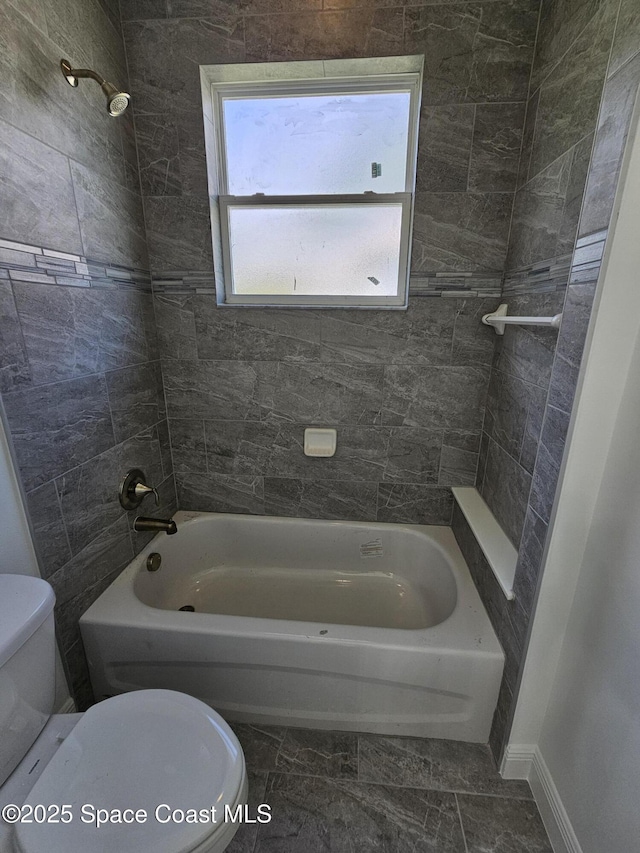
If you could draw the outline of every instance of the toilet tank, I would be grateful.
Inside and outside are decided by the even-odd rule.
[[[55,640],[53,611],[55,597],[51,586],[43,579],[21,575],[0,574],[0,786],[5,781],[35,741],[52,711],[55,692]]]

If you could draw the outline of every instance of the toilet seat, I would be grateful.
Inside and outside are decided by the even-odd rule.
[[[225,848],[214,843],[216,839],[228,843],[238,825],[224,822],[224,807],[246,802],[246,775],[243,752],[232,730],[218,714],[198,699],[169,690],[143,690],[116,696],[95,705],[87,711],[57,751],[30,792],[25,805],[70,805],[74,820],[68,823],[17,823],[14,838],[16,850],[26,853],[179,853]],[[81,820],[82,805],[105,809],[143,809],[148,815],[145,823],[107,823],[98,829],[93,823]],[[161,803],[176,809],[216,810],[216,822],[159,822],[153,814]],[[162,809],[160,818],[167,818],[170,810]],[[91,818],[91,809],[83,814]]]

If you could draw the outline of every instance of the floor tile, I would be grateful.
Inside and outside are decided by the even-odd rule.
[[[288,729],[276,759],[276,769],[282,772],[336,778],[346,778],[357,779],[357,734],[326,731],[316,731],[305,729]]]
[[[267,774],[254,772],[248,768],[248,796],[247,800],[251,817],[255,819],[257,806],[265,802],[265,792],[267,781]],[[224,853],[250,853],[254,850],[258,824],[242,824]]]
[[[496,769],[488,747],[484,745],[434,739],[387,737],[360,735],[359,740],[359,781],[410,787],[487,794],[508,797],[531,799],[532,795],[527,782],[503,780]]]
[[[255,853],[375,853],[466,853],[454,795],[440,792],[403,789],[338,780],[270,773],[265,798],[271,806],[273,818],[270,824],[259,825]]]
[[[483,796],[457,795],[466,841],[468,853],[553,853],[535,803],[526,801]]]
[[[231,722],[231,726],[239,740],[243,750],[247,767],[254,771],[267,771],[275,769],[277,755],[287,730],[283,727],[277,727],[238,723]]]

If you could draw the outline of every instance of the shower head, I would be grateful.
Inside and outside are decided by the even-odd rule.
[[[122,114],[126,109],[130,102],[130,94],[122,92],[95,72],[89,69],[73,69],[67,60],[62,59],[60,63],[63,75],[71,86],[77,87],[79,78],[89,78],[94,80],[99,84],[107,98],[107,110],[110,116],[116,117]]]

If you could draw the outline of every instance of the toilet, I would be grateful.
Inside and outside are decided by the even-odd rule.
[[[226,849],[238,828],[238,815],[247,798],[247,778],[242,748],[228,724],[211,708],[191,696],[168,690],[143,690],[115,696],[98,703],[82,714],[52,716],[55,682],[54,591],[45,580],[28,576],[0,574],[0,808],[13,803],[32,821],[10,824],[0,818],[0,853],[110,853],[217,853]]]

